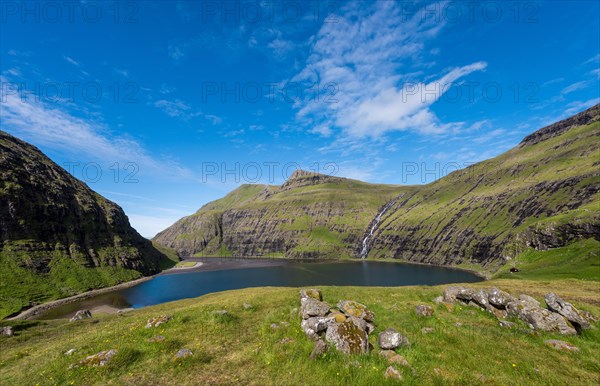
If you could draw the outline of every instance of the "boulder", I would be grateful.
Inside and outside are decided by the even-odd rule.
[[[145,327],[146,328],[150,328],[157,327],[167,322],[172,319],[172,316],[168,315],[163,315],[161,316],[160,316],[149,319]]]
[[[334,323],[327,328],[325,336],[325,339],[334,346],[337,350],[347,354],[360,354],[368,352],[369,347],[368,336],[365,330],[361,328],[354,322],[350,318],[343,323]]]
[[[184,348],[180,348],[175,355],[176,359],[182,359],[193,355],[193,353],[190,349]]]
[[[316,289],[301,289],[300,292],[300,299],[309,297],[319,301],[323,300],[322,292],[320,290]]]
[[[538,307],[541,307],[541,305],[539,301],[538,301],[534,298],[530,296],[525,294],[521,294],[519,297],[519,300],[525,302],[529,303]]]
[[[456,301],[457,297],[458,296],[456,295],[466,288],[459,286],[449,286],[444,290],[443,297],[443,301],[448,303],[452,303]]]
[[[407,338],[392,328],[389,328],[379,334],[378,339],[378,343],[381,349],[388,350],[393,350],[401,346],[406,346],[411,345]]]
[[[507,304],[512,301],[517,300],[513,296],[495,287],[494,287],[489,290],[488,296],[488,300],[490,304],[497,308],[501,309],[505,309]]]
[[[569,351],[578,352],[579,348],[570,343],[563,341],[559,340],[555,340],[551,339],[553,340],[547,340],[546,339],[545,344],[558,350],[565,350]]]
[[[309,358],[312,360],[315,360],[326,352],[328,348],[328,346],[324,341],[319,339],[320,340],[315,341],[315,344],[312,352],[311,353]]]
[[[75,315],[70,319],[71,322],[85,319],[90,318],[92,318],[92,315],[90,311],[86,309],[85,310],[81,310],[77,311]]]
[[[527,323],[532,329],[550,332],[556,332],[563,335],[571,335],[576,334],[576,330],[568,324],[565,318],[558,314],[534,305],[527,301],[518,300],[520,301],[509,302],[506,308],[508,315],[515,316]]]
[[[554,293],[549,293],[545,295],[545,301],[548,307],[548,309],[561,315],[570,322],[578,329],[589,329],[591,326],[588,320],[570,303],[566,302]]]
[[[348,316],[352,316],[363,319],[368,322],[374,322],[374,313],[368,309],[365,305],[351,300],[342,300],[336,305],[344,314]]]
[[[14,332],[12,327],[10,326],[4,326],[0,331],[0,335],[10,337],[14,335]]]
[[[433,315],[434,313],[434,311],[432,307],[428,305],[417,305],[415,309],[416,314],[419,316],[428,317]]]
[[[403,376],[402,375],[399,371],[395,369],[391,366],[390,366],[385,370],[384,375],[385,377],[391,379],[399,380],[403,380]]]
[[[308,319],[309,317],[320,316],[325,316],[329,313],[330,307],[326,302],[323,302],[310,297],[301,298],[301,312],[303,319]]]

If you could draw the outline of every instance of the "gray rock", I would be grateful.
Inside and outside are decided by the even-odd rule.
[[[417,305],[415,309],[416,314],[419,316],[428,317],[433,315],[434,313],[434,311],[432,307],[428,305]]]
[[[69,356],[71,356],[75,351],[76,353],[76,349],[72,348],[74,349],[70,349],[65,352],[64,355]]]
[[[549,309],[563,316],[577,328],[585,329],[589,329],[591,326],[587,319],[570,303],[566,302],[554,293],[549,293],[545,295],[545,301]]]
[[[456,298],[465,302],[468,303],[471,301],[481,308],[486,309],[489,307],[488,294],[484,289],[477,290],[470,288],[463,288],[456,294]]]
[[[184,348],[182,348],[178,350],[175,356],[178,359],[182,359],[193,355],[193,353],[190,349]]]
[[[568,324],[565,318],[558,314],[534,305],[528,301],[518,300],[519,301],[509,302],[506,309],[509,316],[515,316],[527,323],[532,329],[541,331],[554,332],[565,335],[571,335],[576,334],[576,330]]]
[[[331,344],[339,351],[346,354],[362,354],[368,352],[369,347],[368,336],[365,330],[356,325],[352,320],[349,319],[342,323],[334,323],[327,328],[325,336],[326,340]]]
[[[308,319],[309,317],[320,316],[325,316],[329,313],[330,307],[326,302],[323,302],[310,297],[306,297],[301,299],[301,312],[303,319]]]
[[[245,302],[245,304],[244,302],[242,306],[244,310],[245,308],[246,310],[254,308],[253,307],[253,305]]]
[[[397,370],[391,366],[390,366],[385,370],[384,375],[385,377],[391,379],[399,380],[403,380],[403,377],[401,373]]]
[[[494,287],[489,290],[488,296],[488,300],[490,304],[497,308],[501,309],[505,309],[507,304],[512,301],[516,300],[515,298],[506,292],[502,291],[495,287]]]
[[[12,327],[10,326],[4,326],[0,331],[0,335],[10,337],[14,335],[14,332]]]
[[[373,331],[374,333],[375,328],[375,325],[371,323],[366,323],[366,330],[367,334],[369,334],[370,335]]]
[[[449,286],[444,290],[443,297],[443,301],[449,303],[453,303],[455,302],[457,298],[457,294],[464,290],[465,288],[461,286]]]
[[[315,344],[313,350],[310,355],[310,360],[315,360],[326,352],[328,348],[328,346],[324,341],[319,339],[319,340],[315,341]]]
[[[161,335],[157,335],[152,337],[147,340],[148,342],[153,343],[163,342],[165,339],[165,337]]]
[[[439,296],[433,299],[433,301],[434,303],[438,304],[442,304],[444,302],[444,298],[443,296]]]
[[[81,310],[77,311],[75,315],[70,319],[71,322],[85,319],[90,318],[92,318],[92,315],[90,311],[86,309],[87,310]]]
[[[538,307],[541,307],[541,305],[539,301],[538,301],[534,298],[530,296],[525,294],[521,294],[519,297],[519,300],[523,302],[526,302],[530,304],[534,305]]]
[[[309,297],[319,301],[323,300],[322,292],[320,290],[316,289],[301,289],[300,292],[300,297],[301,299]]]
[[[424,327],[421,329],[421,333],[424,335],[429,334],[434,332],[434,329],[430,327]]]
[[[229,315],[229,312],[226,310],[217,310],[213,311],[213,314],[219,316],[225,316]]]
[[[109,349],[111,350],[102,351],[96,354],[89,356],[82,360],[75,366],[70,366],[70,368],[75,367],[83,366],[100,367],[104,366],[109,363],[112,358],[117,354],[117,349]]]
[[[306,319],[301,322],[301,327],[305,334],[314,340],[315,335],[317,335],[321,332],[326,330],[330,324],[336,323],[334,317],[311,317]]]
[[[509,321],[503,320],[499,320],[499,323],[500,327],[509,328],[513,328],[515,325],[515,323]]]
[[[570,343],[564,341],[558,340],[547,340],[546,339],[545,344],[558,350],[564,350],[576,352],[580,351],[579,348]]]
[[[392,328],[389,328],[379,334],[378,339],[378,343],[381,349],[388,350],[393,350],[401,346],[406,346],[411,345],[407,338]]]
[[[166,323],[172,319],[172,316],[168,315],[161,315],[163,316],[154,317],[148,320],[146,325],[145,328],[150,328],[157,327],[165,323]]]

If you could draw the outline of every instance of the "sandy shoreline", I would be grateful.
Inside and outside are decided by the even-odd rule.
[[[51,309],[67,304],[87,299],[117,290],[129,288],[154,278],[154,276],[147,276],[132,281],[121,283],[115,286],[102,288],[93,290],[73,296],[52,301],[35,306],[21,312],[16,316],[5,319],[6,320],[28,320]],[[119,310],[114,309],[114,312],[108,312],[111,313],[115,313]],[[107,308],[104,312],[109,311]]]

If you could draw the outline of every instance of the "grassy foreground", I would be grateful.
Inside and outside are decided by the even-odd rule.
[[[120,384],[130,385],[149,384],[278,384],[379,385],[397,382],[384,378],[383,373],[388,365],[375,351],[367,355],[346,357],[331,350],[316,362],[308,359],[313,346],[300,329],[298,288],[256,288],[216,293],[197,298],[150,307],[118,315],[97,315],[94,319],[80,322],[50,321],[10,322],[15,328],[15,337],[0,337],[0,378],[5,385]],[[411,347],[398,349],[415,371],[397,366],[407,384],[598,384],[600,373],[600,333],[597,325],[580,336],[568,337],[530,331],[523,323],[516,329],[502,329],[490,314],[471,307],[435,305],[431,300],[442,293],[444,286],[387,288],[373,287],[321,287],[326,301],[333,304],[342,299],[351,299],[364,303],[376,313],[377,330],[369,338],[376,348],[376,334],[391,326],[404,333],[412,343]],[[482,287],[497,286],[514,294],[527,293],[541,300],[545,292],[554,291],[581,309],[600,315],[599,282],[572,279],[543,281],[497,279],[472,285]],[[105,367],[66,369],[92,353],[117,348],[118,355]],[[580,353],[558,351],[545,345],[544,340],[553,338],[568,341],[580,348]],[[174,319],[155,329],[144,328],[148,318],[164,314],[174,315]],[[426,319],[417,317],[413,309],[417,304],[434,304],[435,315]],[[181,360],[174,359],[179,348],[190,348],[195,355]],[[153,343],[147,341],[155,335],[164,335],[165,341]],[[422,335],[422,327],[433,327],[434,333]],[[213,311],[226,309],[230,314],[222,316]],[[71,357],[62,354],[72,348],[77,350]],[[245,302],[253,305],[248,310],[242,306]]]

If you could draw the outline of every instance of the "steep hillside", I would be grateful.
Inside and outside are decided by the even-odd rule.
[[[0,130],[0,317],[45,300],[72,295],[89,289],[107,286],[146,275],[157,273],[166,257],[152,246],[151,242],[140,236],[130,225],[128,219],[120,207],[99,195],[54,163],[36,148]]]
[[[519,146],[497,157],[456,172],[428,185],[410,186],[373,185],[356,181],[301,172],[295,174],[283,186],[243,185],[222,199],[207,204],[195,214],[181,220],[156,236],[155,241],[178,250],[182,255],[207,254],[257,256],[271,253],[293,257],[359,257],[364,250],[368,257],[405,259],[410,261],[443,264],[463,264],[500,265],[530,248],[541,250],[564,246],[576,240],[592,238],[600,241],[600,107],[596,106],[573,117],[541,129],[525,138]]]
[[[200,253],[204,255],[231,255],[262,256],[270,254],[284,255],[290,257],[336,257],[353,256],[355,246],[359,243],[365,228],[381,206],[395,195],[399,187],[369,184],[353,180],[300,171],[296,171],[283,186],[243,185],[223,198],[207,204],[193,215],[182,219],[155,237],[156,242],[175,249],[184,257]]]
[[[591,238],[600,239],[600,108],[599,105],[568,119],[541,129],[525,138],[518,146],[497,157],[451,174],[433,183],[408,190],[386,214],[377,230],[369,256],[399,258],[414,261],[447,264],[468,262],[486,265],[493,262],[501,263],[530,248],[542,250],[564,246],[576,240]]]

